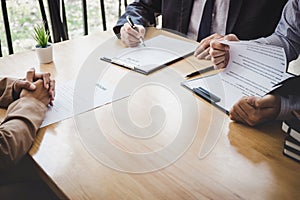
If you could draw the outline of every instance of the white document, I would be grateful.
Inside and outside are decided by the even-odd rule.
[[[283,48],[251,42],[242,41],[240,42],[231,42],[226,41],[222,42],[230,46],[230,59],[226,69],[218,74],[206,77],[184,82],[181,84],[188,88],[195,91],[195,88],[200,87],[221,99],[217,102],[211,102],[228,112],[237,101],[244,96],[257,96],[261,97],[274,89],[274,85],[292,76],[286,72],[286,58],[284,50]]]
[[[162,35],[160,35],[145,41],[145,47],[141,45],[137,47],[133,48],[126,48],[120,52],[113,58],[111,59],[113,63],[118,64],[144,74],[148,74],[160,68],[164,67],[164,65],[181,58],[195,51],[198,44],[197,43],[189,42],[169,37]]]
[[[108,84],[98,83],[95,86],[95,88],[91,88],[94,90],[94,97],[92,106],[90,106],[89,100],[84,98],[83,96],[74,96],[74,89],[75,81],[70,81],[56,87],[56,94],[54,104],[55,105],[51,107],[49,106],[46,116],[40,127],[43,127],[60,121],[74,116],[75,114],[79,114],[95,108],[128,96],[130,95],[125,93],[127,92],[121,93],[116,94],[118,95],[114,95],[114,91],[112,86]],[[76,105],[72,104],[75,102],[78,104]],[[74,107],[76,107],[76,111],[74,111]],[[74,98],[77,98],[76,101],[74,101]]]

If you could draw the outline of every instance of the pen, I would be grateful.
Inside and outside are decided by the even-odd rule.
[[[137,27],[136,27],[131,18],[128,14],[126,17],[127,21],[131,27],[133,29],[137,31],[138,31]],[[142,37],[139,38],[139,39],[142,45],[145,46],[145,45],[144,41]]]
[[[209,67],[202,69],[199,70],[191,73],[185,76],[187,77],[184,78],[189,78],[193,77],[197,75],[201,75],[200,74],[208,72],[214,70],[214,66],[209,66]]]

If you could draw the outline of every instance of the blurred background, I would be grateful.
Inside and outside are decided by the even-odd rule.
[[[34,48],[35,42],[32,37],[34,25],[42,22],[42,18],[40,8],[39,1],[35,0],[5,0],[6,4],[11,34],[14,53],[15,53]],[[69,39],[71,39],[84,35],[83,23],[82,0],[64,0],[65,9]],[[88,30],[89,34],[99,30],[103,30],[100,1],[98,0],[87,0]],[[115,24],[119,16],[119,12],[124,13],[125,9],[124,2],[123,0],[104,0],[106,21],[107,30],[111,30]],[[0,36],[2,52],[3,56],[8,55],[8,47],[6,39],[4,22],[3,19],[3,13],[1,10],[0,17]],[[49,12],[48,0],[43,0],[44,5],[50,31],[51,35],[52,33],[51,22]],[[134,1],[132,0],[127,0],[128,4]],[[2,5],[3,1],[1,1]]]

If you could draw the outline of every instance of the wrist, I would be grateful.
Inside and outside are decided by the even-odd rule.
[[[43,102],[43,101],[32,96],[22,96],[18,99],[21,101],[25,101],[24,100],[32,102],[32,104],[36,104],[40,106],[38,107],[47,108],[48,104],[45,102]]]

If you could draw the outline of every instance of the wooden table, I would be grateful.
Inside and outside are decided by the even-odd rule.
[[[33,159],[41,170],[44,179],[61,198],[78,199],[300,199],[300,164],[282,155],[284,136],[279,123],[275,122],[252,128],[230,121],[226,115],[209,104],[181,87],[178,81],[178,90],[184,90],[196,104],[188,105],[181,105],[180,98],[176,100],[176,95],[155,84],[149,87],[139,88],[129,97],[101,107],[76,117],[65,120],[41,129],[30,152]],[[94,34],[54,45],[54,63],[39,66],[38,61],[34,52],[27,52],[5,57],[0,60],[1,75],[23,77],[26,70],[31,67],[36,67],[37,71],[49,71],[59,84],[71,79],[75,79],[92,54],[97,50],[99,56],[113,53],[123,48],[122,44],[114,37],[112,32],[100,32]],[[160,169],[160,163],[166,161],[168,157],[147,158],[148,154],[164,148],[169,144],[178,139],[176,134],[183,120],[181,116],[183,107],[199,114],[196,118],[190,117],[190,123],[197,126],[195,136],[186,150],[172,162]],[[98,157],[102,152],[97,155],[90,153],[89,149],[83,138],[85,134],[97,134],[100,128],[108,142],[124,152],[144,154],[146,159],[132,160],[115,154],[107,159],[112,161],[116,159],[122,162],[119,169],[114,169]],[[124,133],[123,127],[116,123],[114,114],[120,114],[118,120],[123,126],[128,120],[133,121],[139,126],[146,126],[151,124],[151,107],[158,104],[163,105],[166,120],[158,135],[144,139],[136,137],[130,137]],[[176,73],[183,80],[184,75],[194,70],[210,65],[208,61],[198,61],[191,56],[170,66],[148,76],[168,76],[169,72]],[[142,80],[146,77],[116,66],[110,66],[103,78],[116,83],[123,77],[127,75],[131,76],[136,80]],[[123,115],[113,109],[128,104],[129,115]],[[147,39],[162,32],[151,29],[147,35]],[[96,120],[97,126],[88,120],[92,115]],[[157,119],[152,128],[157,129],[160,124]],[[211,151],[205,149],[208,142],[213,147]],[[105,62],[99,61],[99,67],[107,66]],[[176,149],[169,152],[172,157]],[[77,129],[86,130],[83,134]],[[210,154],[202,155],[204,150]],[[142,173],[143,168],[150,171]],[[1,117],[6,112],[1,110]],[[80,123],[82,119],[86,123]],[[99,146],[103,144],[99,140]],[[189,135],[188,130],[185,134]]]

